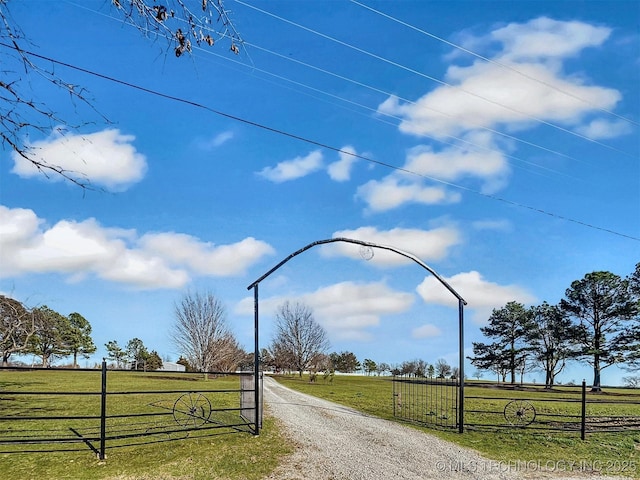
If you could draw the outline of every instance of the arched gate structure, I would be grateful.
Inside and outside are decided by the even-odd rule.
[[[259,284],[290,260],[315,246],[338,242],[349,243],[359,245],[365,249],[377,249],[391,251],[412,261],[431,273],[458,301],[459,337],[459,370],[457,418],[458,430],[461,434],[464,429],[464,307],[467,303],[459,293],[436,272],[414,255],[391,246],[378,244],[371,242],[341,237],[315,241],[292,253],[247,287],[248,290],[254,289],[254,381],[255,434],[259,434],[259,424],[261,401],[260,395],[259,336]]]

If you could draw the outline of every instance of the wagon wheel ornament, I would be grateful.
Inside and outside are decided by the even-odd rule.
[[[536,414],[535,408],[530,402],[523,400],[513,400],[508,402],[504,409],[504,416],[506,421],[513,426],[517,426],[524,427],[530,424],[535,420]]]
[[[173,409],[173,416],[175,420],[179,425],[187,427],[197,427],[207,423],[211,415],[211,404],[207,397],[198,393],[186,393],[179,397],[174,404]]]
[[[367,245],[361,245],[359,249],[359,253],[361,258],[367,261],[371,260],[374,256],[374,249]]]

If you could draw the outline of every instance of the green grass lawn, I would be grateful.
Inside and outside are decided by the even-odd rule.
[[[462,434],[449,430],[426,428],[411,424],[411,426],[463,446],[473,448],[490,459],[502,462],[534,462],[538,465],[556,466],[584,471],[594,470],[604,474],[640,477],[640,431],[609,433],[588,433],[585,440],[581,440],[579,431],[568,433],[520,428],[505,428],[494,430],[468,430]],[[335,376],[331,383],[320,379],[315,383],[309,383],[307,376],[277,376],[276,379],[283,384],[296,390],[352,407],[362,412],[395,421],[393,414],[393,398],[392,383],[388,377],[358,376]],[[511,391],[465,386],[465,408],[471,410],[502,409],[508,398],[540,398],[551,395],[542,391]],[[589,415],[640,415],[640,390],[617,389],[607,392],[611,397],[601,395],[597,397],[590,396],[589,401],[613,398],[633,402],[622,406],[605,403],[588,403]],[[580,410],[580,403],[562,401],[563,397],[576,398],[576,394],[566,390],[556,394],[559,401],[544,403],[542,409],[547,413],[576,415]],[[494,397],[487,400],[472,397]]]
[[[14,480],[31,479],[143,480],[160,479],[261,479],[268,475],[295,448],[282,434],[275,420],[266,416],[260,436],[227,428],[194,432],[181,432],[107,441],[106,461],[100,461],[85,442],[55,445],[56,449],[67,449],[63,452],[5,453],[10,450],[50,450],[53,444],[29,445],[0,445],[0,477]],[[602,473],[640,476],[640,432],[589,434],[584,442],[577,433],[546,432],[515,428],[492,431],[468,431],[461,435],[452,431],[428,429],[412,425],[434,435],[481,452],[488,458],[503,462],[562,462],[579,466],[586,470],[593,466]],[[99,415],[100,397],[95,395],[77,396],[60,395],[65,392],[100,392],[100,371],[77,372],[51,369],[30,371],[0,370],[0,417],[21,416],[57,416],[57,421],[25,420],[20,422],[0,420],[0,439],[12,436],[44,435],[73,437],[71,427],[85,438],[96,433],[96,419],[70,418]],[[109,433],[162,429],[176,424],[171,412],[180,391],[204,392],[214,408],[237,407],[239,393],[205,392],[211,390],[238,389],[238,378],[232,376],[206,380],[200,375],[181,376],[164,373],[109,372],[107,414]],[[293,388],[352,407],[369,414],[393,420],[392,382],[387,378],[336,376],[331,384],[322,380],[310,385],[307,378],[277,376],[278,380]],[[467,386],[466,409],[481,409],[493,405],[498,410],[504,402],[505,391]],[[591,406],[590,414],[640,414],[640,402],[622,406],[604,403]],[[578,404],[559,401],[545,408],[573,414],[580,409]],[[547,395],[543,392],[513,392],[507,394],[509,398],[523,396],[530,398]],[[624,394],[626,398],[640,400],[640,391],[621,390],[610,394]],[[11,392],[51,392],[46,395],[13,395]],[[212,413],[212,418],[229,419],[232,413]],[[126,395],[121,392],[154,391],[159,393]],[[145,415],[134,419],[118,416],[132,413]],[[493,397],[486,400],[472,397]]]
[[[152,436],[107,440],[106,461],[100,461],[90,447],[99,448],[99,441],[86,442],[0,445],[0,477],[14,479],[116,479],[120,480],[149,479],[261,479],[268,475],[293,448],[272,418],[265,417],[262,433],[256,437],[244,430],[225,428],[184,432],[173,416],[173,406],[182,393],[160,393],[125,395],[115,392],[150,391],[164,392],[186,390],[198,392],[239,388],[239,378],[231,376],[205,380],[202,375],[173,375],[165,373],[109,372],[107,406],[107,434],[124,436],[133,432],[160,432]],[[0,439],[38,437],[58,438],[91,437],[99,433],[99,420],[69,417],[95,416],[100,414],[100,395],[73,396],[61,394],[67,392],[99,392],[101,385],[100,372],[52,370],[17,371],[1,370],[0,375],[0,416],[61,417],[57,420],[0,421]],[[203,392],[214,408],[238,408],[240,395],[236,392]],[[212,412],[211,421],[239,420],[237,412]],[[143,414],[136,418],[118,417],[118,415]],[[5,453],[35,449],[36,453]],[[171,433],[163,433],[167,428],[179,431]],[[52,392],[37,395],[28,392]],[[20,395],[6,394],[19,391]],[[65,451],[46,452],[53,449]]]

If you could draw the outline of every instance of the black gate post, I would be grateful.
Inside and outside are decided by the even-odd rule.
[[[107,387],[107,367],[106,361],[103,357],[102,365],[101,380],[101,411],[100,418],[101,422],[100,427],[100,444],[99,459],[103,460],[107,457],[105,456],[106,442],[106,409]]]
[[[260,364],[259,349],[259,313],[258,309],[259,305],[258,290],[258,284],[254,284],[254,289],[254,390],[255,414],[254,418],[255,422],[254,431],[254,435],[259,435],[260,425],[259,426],[260,406],[260,399],[261,393],[259,387],[260,386],[259,369]]]
[[[464,430],[464,385],[465,381],[464,372],[464,301],[460,298],[458,299],[459,309],[459,376],[459,389],[458,432],[463,434]]]
[[[258,285],[264,280],[293,258],[315,246],[338,242],[343,242],[374,248],[391,251],[411,260],[430,272],[446,289],[458,299],[459,309],[459,355],[460,359],[459,372],[460,380],[459,387],[458,424],[459,432],[463,434],[464,428],[464,336],[463,306],[467,303],[440,275],[414,255],[391,246],[378,244],[361,240],[338,237],[315,241],[292,253],[246,288],[249,290],[254,287],[255,317],[255,367],[256,377],[258,372],[258,294]],[[256,379],[256,416],[258,405],[258,380]]]

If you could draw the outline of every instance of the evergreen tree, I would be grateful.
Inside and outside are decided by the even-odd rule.
[[[96,351],[96,347],[91,337],[92,328],[89,322],[83,316],[75,312],[68,315],[69,325],[69,329],[66,335],[66,340],[70,354],[73,355],[73,367],[77,369],[77,361],[78,355],[87,358]]]
[[[479,342],[473,342],[474,357],[470,358],[473,365],[484,370],[491,370],[500,373],[505,372],[510,373],[510,384],[515,384],[516,372],[522,368],[528,353],[528,349],[525,341],[527,332],[530,327],[530,319],[531,315],[522,304],[515,302],[509,302],[502,308],[493,310],[487,326],[481,328],[482,333],[487,337],[495,341],[489,345]]]
[[[577,337],[579,333],[565,312],[557,306],[552,306],[545,302],[541,306],[531,307],[531,327],[527,332],[526,337],[531,347],[532,355],[536,363],[545,371],[545,388],[553,388],[555,377],[566,367],[566,362],[574,356]]]
[[[151,371],[161,369],[163,365],[163,361],[155,349],[148,354],[146,361],[146,369]]]
[[[36,328],[35,334],[31,336],[27,352],[35,355],[41,358],[43,367],[49,367],[56,358],[66,356],[70,354],[70,350],[68,342],[68,333],[71,327],[70,322],[68,318],[51,309],[45,305],[34,309]]]
[[[106,349],[108,353],[107,354],[108,359],[116,362],[116,368],[121,368],[122,364],[126,357],[126,353],[118,343],[115,339],[105,344]]]
[[[578,355],[586,360],[593,368],[594,377],[591,391],[601,391],[601,371],[614,364],[623,362],[629,346],[620,340],[625,338],[632,321],[638,314],[638,303],[630,292],[629,281],[607,271],[598,271],[587,274],[582,280],[575,280],[565,292],[565,298],[561,300],[560,307],[573,318],[578,329],[577,341],[580,346]]]

